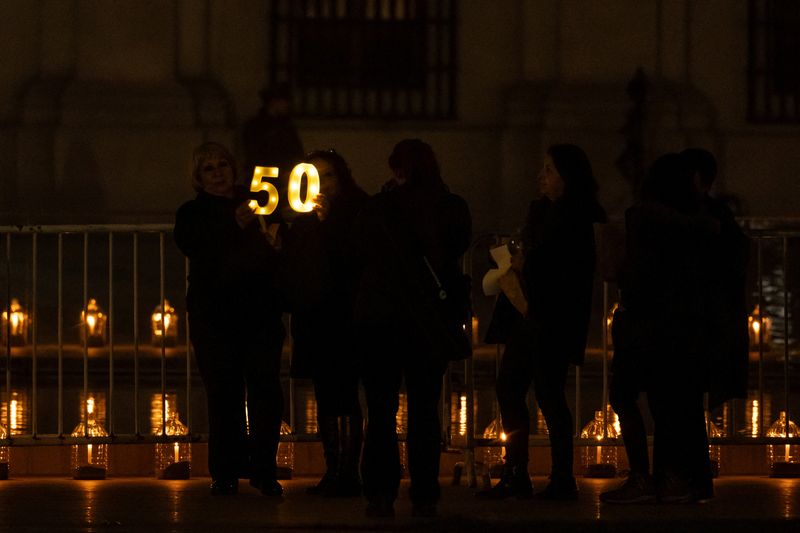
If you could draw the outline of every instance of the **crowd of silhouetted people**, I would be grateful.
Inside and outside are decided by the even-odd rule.
[[[282,315],[291,312],[292,376],[312,379],[326,472],[307,492],[324,497],[366,497],[368,516],[392,517],[401,477],[396,420],[401,386],[407,391],[409,494],[415,516],[434,516],[440,496],[439,459],[442,447],[438,404],[447,363],[467,356],[458,344],[459,327],[469,310],[469,288],[459,264],[471,241],[471,218],[467,203],[447,188],[432,147],[418,138],[399,141],[387,158],[391,179],[373,196],[358,186],[344,157],[332,149],[305,153],[272,94],[264,93],[265,109],[246,126],[244,176],[228,148],[210,141],[194,149],[191,183],[198,196],[179,207],[174,235],[190,266],[187,305],[191,341],[208,400],[210,492],[216,495],[236,494],[240,477],[268,496],[281,496],[276,457],[283,407],[280,370],[285,333]],[[622,300],[613,320],[614,358],[609,401],[619,417],[631,474],[619,488],[600,495],[608,503],[704,501],[714,496],[704,416],[704,398],[711,406],[745,393],[747,344],[743,287],[748,245],[728,208],[708,194],[717,171],[713,156],[703,149],[661,155],[651,166],[638,199],[625,213],[626,248],[617,277]],[[573,471],[573,422],[564,391],[569,367],[583,363],[591,308],[596,259],[595,227],[606,222],[590,160],[580,147],[556,143],[543,156],[538,197],[531,202],[509,271],[525,305],[500,294],[486,339],[505,346],[495,388],[507,439],[504,465],[497,484],[476,494],[479,499],[532,498],[575,501],[579,494]],[[286,195],[288,170],[300,162],[315,166],[321,187],[308,212],[295,213],[279,208],[274,216],[256,215],[249,179],[256,166],[278,166],[276,195]],[[528,465],[529,414],[526,399],[531,384],[548,427],[552,459],[550,481],[542,491],[534,492]],[[639,398],[645,392],[655,428],[652,468]],[[260,155],[262,145],[277,148],[275,154]],[[361,412],[360,389],[366,398],[366,413]]]

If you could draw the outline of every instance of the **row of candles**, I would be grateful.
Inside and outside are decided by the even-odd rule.
[[[186,479],[190,476],[191,444],[183,439],[170,441],[168,437],[185,437],[190,433],[179,417],[175,394],[165,395],[163,405],[161,393],[151,396],[151,419],[152,435],[167,437],[165,442],[155,443],[155,473],[159,479]],[[597,442],[583,447],[582,460],[585,477],[613,477],[617,474],[621,432],[617,416],[608,405],[605,412],[599,409],[581,431],[581,438]],[[72,445],[71,468],[73,477],[77,479],[104,479],[108,465],[108,443],[88,443]],[[767,445],[768,463],[772,477],[800,477],[800,444],[783,443]],[[108,437],[103,425],[104,401],[102,395],[90,395],[85,403],[85,415],[71,433],[72,437]],[[499,469],[505,452],[503,443],[507,440],[499,417],[491,421],[483,432],[483,438],[494,441],[493,446],[480,448],[477,458],[490,472]],[[0,423],[0,439],[22,433],[26,427],[25,398],[18,392],[13,392],[10,401],[2,404],[2,421],[10,423],[10,432]],[[798,426],[781,411],[778,418],[765,433],[766,438],[780,439],[798,437]],[[466,434],[467,395],[457,393],[451,417],[455,438],[463,438]],[[278,451],[279,474],[283,478],[291,478],[294,467],[294,446],[292,442],[281,442]],[[753,425],[747,435],[757,436],[759,424],[759,400],[751,399],[747,405],[747,416]],[[397,432],[402,435],[407,431],[407,410],[402,393],[397,417]],[[8,478],[9,450],[7,446],[0,446],[0,479]],[[713,470],[718,474],[721,457],[721,447],[712,443],[708,448]],[[708,435],[711,439],[725,436],[725,431],[706,418]],[[542,416],[537,411],[537,430],[541,433],[548,432]],[[402,466],[407,465],[405,442],[400,441]],[[292,432],[291,427],[283,421],[280,434],[289,436]],[[165,414],[167,423],[161,423]]]
[[[582,429],[580,437],[596,444],[585,445],[582,450],[582,464],[585,476],[598,478],[613,477],[617,474],[622,434],[618,417],[611,407],[607,404],[605,413],[601,410],[594,411],[594,417]],[[795,443],[767,444],[767,458],[771,477],[800,477],[800,444]],[[503,430],[501,418],[497,417],[488,424],[482,434],[482,438],[493,441],[492,446],[480,448],[476,457],[490,473],[498,473],[505,453],[504,444],[508,438]],[[797,423],[787,419],[786,411],[780,411],[778,419],[774,421],[764,434],[767,439],[781,439],[799,437]],[[467,396],[458,393],[451,417],[451,426],[455,429],[454,436],[462,440],[466,435]],[[752,399],[747,402],[747,417],[753,426],[747,429],[747,436],[757,437],[760,424],[759,400]],[[709,455],[714,473],[718,475],[721,461],[721,446],[712,442],[709,446]],[[723,437],[726,433],[705,415],[708,437],[712,439]],[[547,434],[547,428],[541,412],[537,410],[536,433]],[[398,417],[398,433],[401,425]]]
[[[190,443],[185,439],[189,434],[188,428],[179,418],[176,394],[152,394],[151,399],[151,435],[164,437],[164,441],[154,444],[154,464],[155,476],[159,479],[186,479],[190,477],[192,452]],[[73,479],[105,479],[109,463],[109,443],[89,442],[71,445],[70,470]],[[102,393],[90,395],[82,405],[81,422],[75,426],[70,436],[75,437],[101,438],[110,436],[104,427],[105,402]],[[19,393],[12,393],[10,420],[11,431],[6,430],[6,426],[0,423],[0,440],[22,433],[26,421],[24,417],[23,400]],[[294,443],[281,441],[277,454],[279,478],[290,479],[294,468]],[[8,479],[10,460],[9,446],[0,446],[0,479]],[[280,435],[289,435],[293,430],[283,421]],[[3,403],[3,421],[7,419]],[[169,437],[179,437],[173,440]]]
[[[4,343],[9,339],[12,346],[25,346],[28,341],[28,333],[31,320],[28,313],[22,307],[17,299],[13,298],[8,308],[2,312],[2,339]],[[90,299],[85,307],[81,312],[80,322],[81,326],[81,341],[86,340],[87,344],[94,347],[103,346],[107,343],[107,316],[99,306],[95,299]],[[174,309],[166,298],[163,305],[157,305],[151,314],[150,321],[151,325],[152,341],[154,345],[159,345],[163,342],[168,346],[174,346],[177,341],[179,319]]]
[[[174,346],[177,340],[179,316],[166,298],[163,305],[157,305],[151,314],[152,344],[159,345],[163,342],[169,346]],[[17,299],[13,297],[7,309],[2,312],[2,338],[5,343],[8,334],[12,346],[23,346],[27,344],[30,319],[28,314],[22,307]],[[86,338],[88,346],[104,346],[108,340],[106,327],[107,317],[97,303],[96,299],[90,299],[81,314],[82,340]],[[763,316],[757,304],[748,317],[748,328],[751,349],[757,350],[761,344],[768,349],[771,343],[772,331],[772,320],[767,316]],[[474,344],[479,344],[478,318],[472,317],[472,335]],[[606,324],[609,329],[613,320],[613,314],[618,304],[615,304],[607,315]]]

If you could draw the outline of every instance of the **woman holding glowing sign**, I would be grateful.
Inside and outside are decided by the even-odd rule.
[[[236,164],[230,152],[220,144],[206,141],[193,152],[192,186],[197,192],[196,198],[182,205],[177,212],[174,234],[177,245],[189,260],[189,282],[187,304],[191,340],[199,370],[206,390],[209,422],[209,470],[212,477],[211,494],[235,494],[238,490],[238,478],[247,472],[252,485],[266,495],[280,496],[282,489],[276,478],[276,457],[283,406],[283,397],[280,382],[280,360],[285,333],[281,319],[283,306],[273,282],[278,264],[278,252],[273,244],[280,243],[280,224],[257,223],[255,214],[247,199],[234,188]],[[245,421],[249,419],[249,437]]]
[[[368,516],[392,516],[400,480],[400,465],[396,427],[400,382],[405,380],[408,403],[408,462],[411,481],[410,496],[416,516],[434,515],[441,491],[438,482],[441,432],[437,407],[440,395],[443,374],[448,362],[447,355],[436,350],[438,340],[429,335],[419,313],[414,312],[414,298],[425,288],[435,295],[434,273],[449,296],[466,295],[458,261],[469,246],[471,235],[471,220],[468,207],[462,198],[450,192],[441,178],[438,163],[430,146],[416,138],[397,143],[388,160],[393,175],[382,192],[371,198],[356,221],[357,248],[363,269],[356,301],[355,312],[368,412],[362,471]]]
[[[293,343],[292,376],[312,378],[317,404],[317,420],[326,462],[326,473],[318,484],[308,489],[308,493],[334,497],[361,496],[361,484],[358,470],[362,439],[362,417],[359,399],[359,374],[356,354],[354,350],[353,309],[359,271],[354,262],[352,232],[354,220],[369,196],[355,183],[346,161],[332,149],[310,152],[304,162],[315,166],[319,175],[320,193],[315,199],[315,211],[296,216],[286,237],[284,246],[286,271],[283,284],[292,315],[291,328]]]
[[[542,196],[531,203],[522,237],[522,265],[518,266],[528,304],[526,316],[518,314],[513,321],[500,368],[496,388],[504,430],[507,435],[505,463],[500,480],[494,487],[477,494],[482,499],[524,498],[532,496],[533,489],[528,471],[528,443],[530,418],[526,402],[527,390],[533,382],[536,399],[547,423],[551,447],[552,467],[549,485],[538,496],[545,499],[568,500],[577,498],[577,487],[573,474],[573,425],[564,390],[570,364],[582,365],[590,315],[595,260],[594,223],[604,221],[606,215],[597,200],[597,186],[589,160],[583,150],[574,145],[560,144],[549,147],[539,177]]]

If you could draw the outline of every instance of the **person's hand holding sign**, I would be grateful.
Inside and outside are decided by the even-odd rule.
[[[235,217],[236,221],[240,228],[244,228],[254,221],[256,218],[256,214],[253,208],[249,204],[249,200],[239,205],[236,209],[235,213]]]
[[[314,199],[315,204],[314,209],[320,221],[323,222],[326,220],[330,212],[330,201],[326,195],[319,193]]]

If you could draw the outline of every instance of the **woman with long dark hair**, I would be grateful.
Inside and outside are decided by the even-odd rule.
[[[536,400],[547,423],[551,447],[552,467],[549,484],[538,496],[548,499],[568,500],[577,498],[577,487],[573,474],[573,425],[565,394],[566,378],[570,364],[580,365],[583,361],[590,313],[595,262],[594,223],[604,221],[606,215],[597,200],[597,186],[588,157],[578,146],[558,143],[548,149],[539,175],[541,197],[531,202],[522,236],[523,262],[521,277],[528,304],[528,315],[517,314],[512,319],[496,387],[503,427],[507,436],[505,461],[500,481],[493,487],[477,494],[482,499],[526,498],[532,496],[533,489],[528,469],[529,412],[525,402],[528,389],[533,382]]]
[[[317,405],[317,420],[327,469],[319,483],[307,490],[311,494],[334,497],[361,496],[361,486],[358,469],[362,440],[362,417],[359,399],[359,372],[354,346],[353,308],[359,273],[354,257],[352,234],[353,223],[368,196],[356,183],[344,158],[333,150],[317,150],[308,154],[303,161],[316,167],[320,177],[320,190],[314,211],[296,217],[285,240],[286,271],[285,282],[291,313],[291,329],[293,340],[292,376],[312,379]]]

